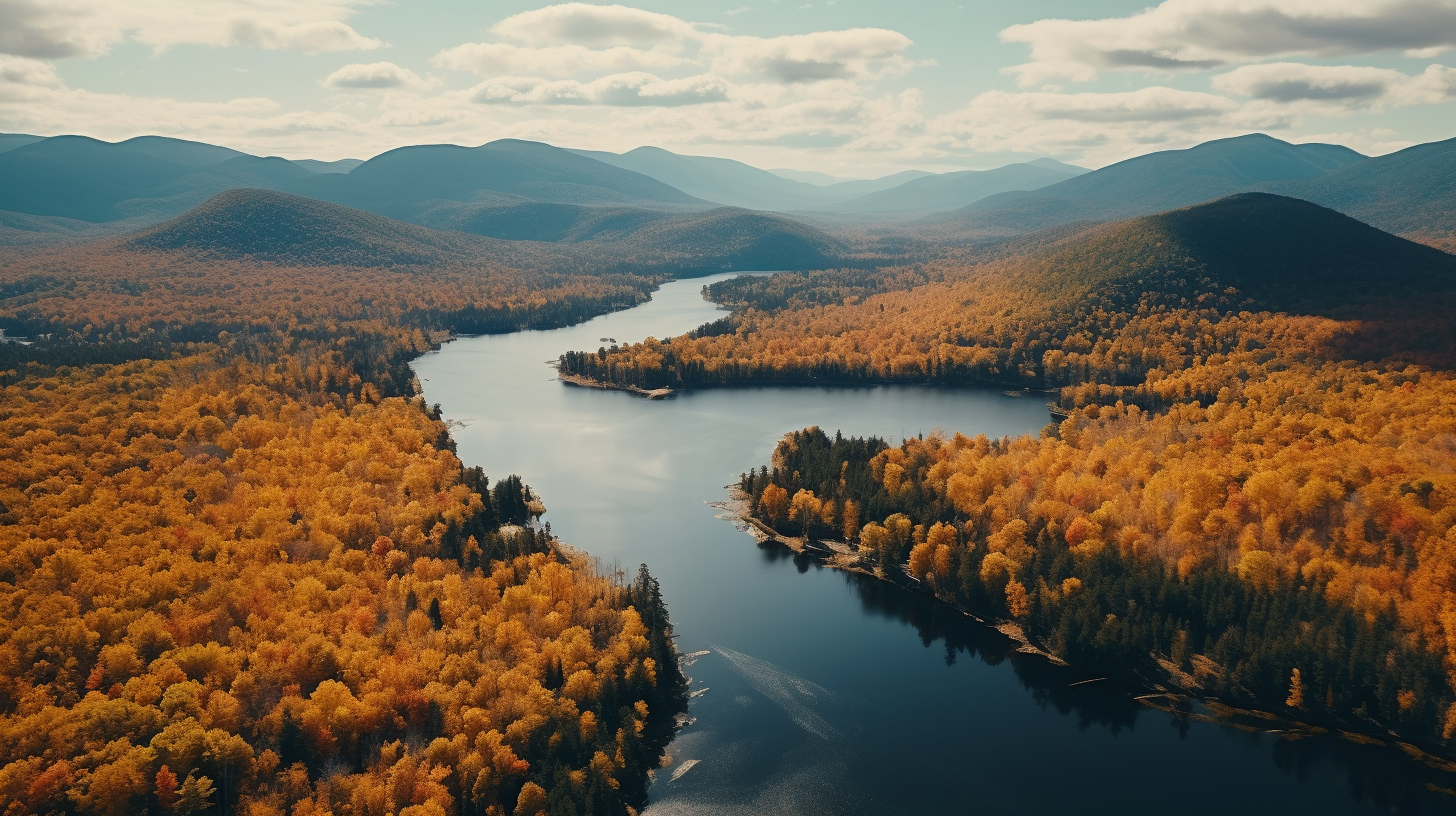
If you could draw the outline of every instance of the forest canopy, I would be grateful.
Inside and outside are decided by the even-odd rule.
[[[407,360],[451,333],[566,324],[643,300],[656,283],[653,278],[552,272],[489,261],[420,267],[294,266],[111,244],[5,258],[0,263],[0,328],[38,339],[34,345],[0,344],[0,720],[0,799],[7,813],[504,814],[636,812],[685,697],[660,590],[648,572],[623,577],[559,545],[538,522],[543,502],[515,476],[496,480],[461,464],[440,416],[415,395]]]

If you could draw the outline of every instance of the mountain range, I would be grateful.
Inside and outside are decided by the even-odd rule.
[[[843,243],[802,223],[837,226],[883,225],[881,243],[983,241],[1066,225],[1120,220],[1176,209],[1243,192],[1269,192],[1313,201],[1389,231],[1444,248],[1456,248],[1456,142],[1428,143],[1374,159],[1334,144],[1291,144],[1260,133],[1213,141],[1192,148],[1151,153],[1090,172],[1047,159],[986,170],[932,174],[910,171],[872,180],[796,179],[727,159],[681,155],[649,146],[620,154],[564,149],[537,142],[502,140],[475,147],[427,145],[398,148],[368,159],[329,162],[261,157],[214,145],[149,135],[111,144],[83,136],[0,135],[0,243],[41,243],[122,233],[173,219],[226,190],[246,188],[284,192],[422,226],[502,240],[562,243],[613,242],[679,230],[696,215],[732,233],[757,209],[753,222],[775,234],[799,236],[831,257],[843,257]],[[718,244],[674,248],[677,258],[720,258],[725,249]]]

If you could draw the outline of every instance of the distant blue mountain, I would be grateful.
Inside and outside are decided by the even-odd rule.
[[[162,137],[141,137],[113,144],[82,136],[61,136],[40,140],[0,153],[0,210],[42,216],[53,216],[90,222],[105,222],[142,217],[157,221],[187,210],[223,190],[239,187],[281,189],[311,173],[282,159],[265,159],[206,144]]]
[[[70,233],[89,238],[97,233],[85,223],[128,227],[162,221],[187,211],[223,191],[244,188],[289,192],[428,226],[451,227],[450,221],[472,220],[468,210],[529,202],[641,208],[687,212],[711,209],[715,204],[696,199],[657,180],[540,143],[508,139],[473,148],[444,145],[409,147],[389,151],[366,162],[292,162],[276,157],[257,157],[223,147],[163,137],[141,137],[114,144],[76,135],[47,138],[15,136],[0,140],[0,170],[0,213],[12,213],[0,235],[0,243],[22,243],[23,224],[37,227],[39,237],[51,239]]]
[[[839,180],[824,184],[786,177],[782,171],[769,172],[735,160],[711,157],[681,155],[656,147],[640,147],[622,154],[581,150],[575,152],[601,162],[649,176],[701,199],[730,206],[781,212],[816,211],[832,211],[842,203],[873,192],[893,188],[917,178],[934,175],[925,171],[910,170],[875,179]]]
[[[961,226],[974,232],[1001,233],[1027,232],[1082,220],[1107,221],[1147,215],[1202,203],[1275,182],[1312,180],[1365,160],[1365,156],[1342,146],[1319,144],[1294,145],[1263,134],[1250,135],[1208,142],[1189,149],[1158,152],[1120,162],[1029,193],[1013,192],[990,196],[961,210],[956,216]]]
[[[1014,164],[983,171],[968,170],[915,178],[895,187],[871,193],[834,205],[830,210],[840,213],[922,214],[964,207],[992,195],[1014,191],[1034,191],[1087,173],[1086,169],[1049,160],[1035,162]]]
[[[346,174],[315,175],[292,188],[297,193],[410,221],[440,202],[495,205],[533,201],[551,203],[606,206],[628,206],[675,210],[702,210],[714,206],[650,177],[592,160],[575,152],[536,142],[507,139],[472,148],[449,145],[412,146],[392,150],[368,160]]]
[[[1302,198],[1342,212],[1382,229],[1456,252],[1456,138],[1439,142],[1418,145],[1390,154],[1347,165],[1314,179],[1261,185],[1261,189]]]

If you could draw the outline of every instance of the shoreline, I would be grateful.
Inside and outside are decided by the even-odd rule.
[[[995,390],[1008,397],[1017,398],[1038,395],[1052,395],[1059,392],[1055,389],[1012,388],[1004,383],[950,384],[925,381],[912,381],[893,379],[878,380],[811,380],[784,382],[701,384],[693,387],[703,389],[754,387],[802,388],[852,388],[907,385],[956,389]],[[573,386],[626,392],[651,399],[664,399],[681,392],[687,392],[689,388],[676,389],[667,386],[656,389],[645,389],[638,386],[612,383],[583,375],[564,373],[556,362],[548,362],[557,372],[558,380]],[[1046,403],[1051,420],[1058,423],[1068,418],[1071,412],[1050,401]]]
[[[1130,687],[1137,703],[1189,721],[1218,724],[1250,733],[1267,733],[1290,741],[1319,736],[1336,736],[1350,742],[1396,748],[1414,762],[1436,771],[1456,775],[1456,763],[1420,748],[1390,731],[1378,735],[1294,719],[1282,713],[1233,705],[1207,693],[1198,679],[1164,658],[1153,657],[1149,665],[1138,668],[1159,671],[1162,676],[1153,680],[1139,671],[1118,673],[1117,680]],[[1077,668],[1034,642],[1017,621],[989,620],[929,592],[906,572],[904,583],[859,565],[855,549],[846,543],[828,540],[811,542],[802,537],[785,536],[752,516],[748,495],[736,485],[727,485],[728,500],[704,503],[722,512],[715,517],[728,521],[760,542],[773,541],[796,553],[812,556],[829,568],[856,573],[925,595],[983,625],[992,628],[1016,644],[1013,652],[1038,656],[1060,667]],[[1201,655],[1194,657],[1194,671],[1202,674],[1200,662],[1216,671],[1220,668]],[[1098,682],[1109,677],[1097,677],[1070,684]],[[1442,789],[1454,796],[1456,791]]]
[[[666,399],[676,393],[672,388],[667,387],[656,389],[645,389],[635,386],[613,384],[583,376],[564,373],[557,368],[558,379],[568,385],[579,387],[626,392],[652,400]]]

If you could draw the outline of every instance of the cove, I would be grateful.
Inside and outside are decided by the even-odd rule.
[[[662,401],[562,384],[547,364],[563,352],[682,333],[723,314],[699,290],[719,277],[668,282],[643,305],[568,328],[458,339],[414,362],[427,402],[440,404],[464,460],[497,478],[516,472],[544,498],[553,532],[566,542],[628,572],[645,562],[662,584],[682,653],[708,651],[686,670],[693,678],[692,723],[679,733],[651,790],[650,814],[909,814],[974,813],[1240,814],[1438,812],[1450,804],[1425,790],[1422,777],[1395,748],[1358,745],[1333,737],[1297,741],[1174,717],[1133,702],[1134,691],[1107,682],[1071,685],[1089,676],[1012,650],[1005,637],[924,596],[879,581],[827,569],[775,545],[758,545],[706,503],[721,501],[739,473],[766,463],[781,435],[811,425],[851,435],[878,435],[892,441],[937,429],[996,437],[1037,432],[1050,420],[1043,400],[991,391],[898,386],[851,389],[756,388],[691,391]]]

